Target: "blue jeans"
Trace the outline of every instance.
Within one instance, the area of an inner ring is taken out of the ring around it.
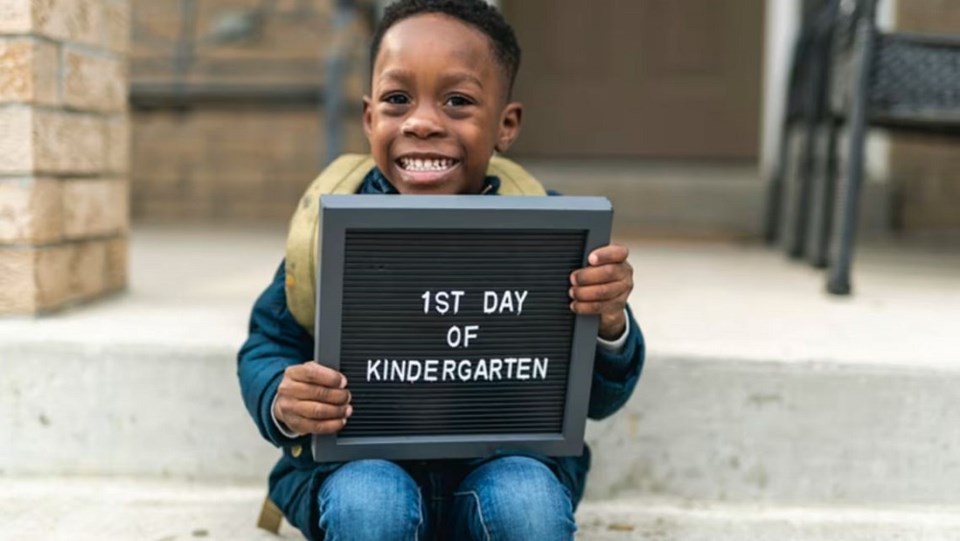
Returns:
[[[472,470],[454,476],[432,472],[424,465],[402,465],[382,460],[364,460],[347,463],[329,476],[322,484],[318,495],[319,525],[327,541],[354,540],[409,540],[446,539],[488,541],[511,540],[568,540],[573,538],[576,527],[570,494],[546,465],[529,457],[511,456],[489,461]]]

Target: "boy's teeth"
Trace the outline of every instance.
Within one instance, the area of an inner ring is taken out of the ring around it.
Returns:
[[[450,168],[455,164],[454,160],[446,159],[429,159],[425,160],[421,159],[405,159],[401,159],[401,163],[404,168],[408,170],[419,171],[438,171]]]

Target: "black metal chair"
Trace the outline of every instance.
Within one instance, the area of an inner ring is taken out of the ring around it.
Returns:
[[[879,31],[876,22],[877,0],[842,0],[835,4],[829,31],[830,69],[818,82],[827,93],[827,110],[807,127],[810,143],[805,145],[796,197],[791,202],[796,207],[791,241],[786,244],[792,256],[805,255],[815,266],[829,266],[827,289],[832,294],[847,295],[852,289],[850,277],[864,167],[864,150],[866,131],[871,125],[892,130],[960,135],[960,35],[945,36]],[[837,187],[838,132],[841,127],[849,132],[846,169]],[[771,204],[768,214],[768,237],[773,221],[779,222],[780,209]]]
[[[846,92],[836,84],[831,101],[832,109],[849,129],[848,163],[837,193],[837,201],[825,204],[834,211],[832,234],[830,240],[828,292],[839,295],[851,293],[851,270],[860,194],[863,180],[865,134],[869,125],[893,130],[960,135],[960,35],[945,36],[895,32],[879,32],[876,21],[877,0],[857,0],[853,5],[853,35],[846,50],[837,49],[838,66],[848,66],[851,74]],[[846,82],[846,78],[838,78],[837,82]],[[845,53],[850,60],[842,59]]]

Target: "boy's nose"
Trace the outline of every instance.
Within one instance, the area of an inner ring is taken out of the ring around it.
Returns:
[[[401,126],[401,131],[403,135],[408,135],[420,138],[427,138],[443,134],[444,128],[437,118],[436,112],[425,107],[421,107],[408,116]]]

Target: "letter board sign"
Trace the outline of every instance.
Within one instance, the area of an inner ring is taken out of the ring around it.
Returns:
[[[529,451],[554,456],[581,454],[596,343],[598,317],[575,315],[569,308],[569,273],[585,266],[589,252],[609,242],[612,211],[609,200],[599,197],[418,196],[396,195],[330,195],[321,197],[318,239],[316,360],[345,374],[352,396],[353,414],[339,434],[313,437],[313,457],[322,462],[370,458],[411,459],[480,457],[504,451]]]

